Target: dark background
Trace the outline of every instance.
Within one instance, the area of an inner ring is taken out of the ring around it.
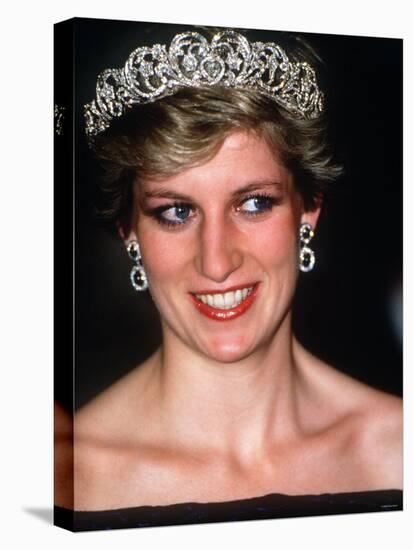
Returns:
[[[297,337],[311,351],[337,368],[371,385],[398,395],[402,395],[402,351],[395,324],[390,315],[393,292],[402,287],[402,40],[300,33],[312,43],[325,62],[326,70],[323,80],[331,122],[330,134],[337,160],[344,165],[345,175],[328,194],[312,246],[318,258],[314,271],[300,276],[294,308],[293,324]],[[74,88],[75,150],[74,237],[75,241],[74,272],[75,303],[74,314],[75,385],[73,397],[68,362],[56,367],[55,388],[57,400],[68,406],[74,396],[74,406],[79,407],[146,358],[161,343],[158,315],[148,293],[136,293],[129,281],[130,263],[122,243],[105,232],[94,219],[93,207],[97,170],[84,136],[83,105],[95,97],[96,76],[102,69],[121,67],[132,50],[139,45],[169,42],[175,33],[188,30],[188,26],[89,19],[74,19]],[[70,209],[71,190],[64,174],[59,177],[59,149],[71,145],[63,138],[56,156],[56,194],[66,195],[65,208]],[[252,31],[247,34],[250,39],[277,42],[276,34],[269,31]]]

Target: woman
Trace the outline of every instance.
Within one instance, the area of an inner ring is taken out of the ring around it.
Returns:
[[[148,290],[160,314],[163,344],[153,355],[81,409],[75,417],[75,511],[93,526],[118,526],[111,513],[133,508],[133,525],[179,523],[203,521],[201,516],[179,511],[179,505],[210,503],[208,510],[217,510],[220,503],[239,503],[230,512],[207,515],[205,521],[259,517],[256,499],[275,494],[295,497],[299,507],[271,509],[266,518],[317,513],[334,513],[346,508],[303,503],[306,495],[349,494],[377,495],[380,490],[379,506],[402,485],[400,400],[354,380],[309,353],[291,333],[291,307],[299,273],[310,271],[316,263],[311,241],[315,233],[326,186],[340,174],[326,145],[323,99],[315,71],[316,61],[309,47],[293,39],[284,43],[252,43],[240,34],[230,31],[216,34],[210,39],[193,32],[176,35],[170,45],[134,50],[127,62],[125,72],[107,71],[98,81],[97,100],[86,106],[87,132],[98,158],[105,167],[106,219],[115,227],[132,261],[131,283],[137,291]],[[145,506],[156,507],[155,516],[142,515]],[[254,511],[241,512],[243,504],[254,501]],[[95,523],[97,511],[105,511],[103,524]]]

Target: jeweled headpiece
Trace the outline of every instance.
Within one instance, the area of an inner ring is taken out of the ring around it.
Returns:
[[[106,69],[98,76],[96,88],[96,99],[85,105],[86,135],[91,138],[109,127],[112,119],[122,116],[132,105],[148,103],[173,94],[180,89],[187,87],[205,87],[218,86],[251,90],[257,91],[270,98],[298,118],[316,119],[323,110],[323,93],[319,90],[314,69],[306,62],[291,62],[281,47],[271,42],[249,42],[247,38],[235,31],[228,30],[215,34],[210,43],[203,35],[196,32],[189,32],[178,34],[174,37],[168,49],[166,45],[156,44],[151,47],[139,47],[130,54],[123,68],[117,69]]]

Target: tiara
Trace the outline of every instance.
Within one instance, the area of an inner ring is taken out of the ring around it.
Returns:
[[[130,54],[123,68],[107,69],[99,74],[96,87],[96,98],[84,106],[86,135],[90,138],[109,128],[112,119],[122,116],[132,105],[149,103],[173,94],[180,89],[188,87],[205,87],[218,86],[251,90],[255,90],[272,99],[296,117],[311,119],[317,118],[323,110],[323,94],[318,87],[314,69],[306,62],[291,62],[282,47],[272,42],[256,42],[250,43],[246,37],[234,31],[228,30],[215,34],[210,42],[202,35],[196,32],[178,33],[173,39],[168,50],[165,45],[156,44],[151,47],[139,47]]]

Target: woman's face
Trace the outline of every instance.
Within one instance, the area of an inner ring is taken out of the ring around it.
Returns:
[[[289,325],[289,312],[298,274],[298,236],[300,223],[306,221],[315,226],[319,210],[304,213],[301,198],[294,189],[292,175],[272,153],[265,140],[251,133],[239,131],[230,135],[212,160],[160,181],[145,181],[135,191],[137,220],[130,238],[136,238],[140,242],[143,263],[148,277],[151,295],[160,312],[163,329],[197,352],[221,362],[239,361],[269,343],[276,332]]]

